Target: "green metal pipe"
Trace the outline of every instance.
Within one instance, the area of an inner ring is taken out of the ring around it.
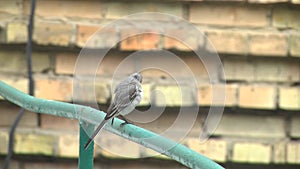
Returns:
[[[152,132],[131,124],[126,125],[122,126],[121,124],[125,121],[115,118],[114,125],[106,125],[104,128],[109,131],[153,150],[166,155],[171,158],[190,168],[209,169],[223,169],[223,167],[204,156],[190,149],[185,146],[173,141],[156,134]],[[101,111],[94,109],[90,107],[67,103],[55,101],[36,98],[23,93],[19,91],[0,81],[0,95],[6,99],[26,109],[34,112],[47,114],[69,118],[78,119],[81,125],[80,135],[84,134],[82,124],[90,124],[89,131],[95,125],[99,124],[105,117],[105,113]],[[81,157],[85,154],[80,154],[80,159]],[[91,156],[86,158],[92,158]]]
[[[85,125],[87,124],[83,122],[79,124],[80,130],[80,138],[79,151],[78,168],[79,169],[93,169],[93,164],[94,146],[94,142],[91,143],[89,147],[88,147],[86,151],[84,148],[85,143],[88,141],[89,137],[85,131],[84,128],[87,128],[88,132],[93,132],[94,128],[94,125]]]

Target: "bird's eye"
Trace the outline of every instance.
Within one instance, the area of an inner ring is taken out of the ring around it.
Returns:
[[[134,78],[141,82],[142,82],[142,77],[139,75],[135,75]]]

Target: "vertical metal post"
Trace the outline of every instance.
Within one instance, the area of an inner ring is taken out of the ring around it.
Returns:
[[[88,127],[84,127],[89,131],[86,132],[93,132],[94,128],[94,125],[89,124],[87,125],[87,124],[83,122],[79,122],[80,128],[80,136],[79,151],[78,168],[79,169],[93,169],[93,165],[94,145],[94,141],[91,143],[87,150],[84,149],[84,145],[87,141],[89,138],[89,137],[84,129],[83,125],[84,126],[89,126]]]

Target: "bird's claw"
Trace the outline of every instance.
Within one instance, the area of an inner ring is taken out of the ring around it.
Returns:
[[[122,127],[127,124],[133,124],[131,123],[126,120],[124,120],[123,124],[122,122],[120,126]]]

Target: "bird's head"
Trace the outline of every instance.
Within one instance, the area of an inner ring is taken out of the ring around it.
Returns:
[[[134,73],[130,75],[132,76],[131,77],[135,78],[137,80],[141,83],[142,83],[142,75],[139,73]]]

